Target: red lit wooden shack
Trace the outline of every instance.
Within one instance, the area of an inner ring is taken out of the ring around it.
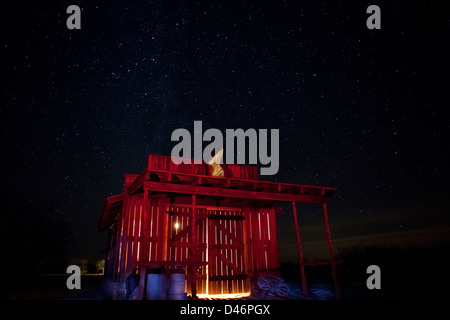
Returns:
[[[106,198],[98,225],[98,231],[107,231],[107,251],[105,265],[105,275],[112,298],[126,299],[127,278],[134,273],[139,280],[138,299],[145,299],[147,275],[152,267],[161,267],[168,273],[180,271],[185,274],[184,290],[189,296],[238,294],[250,292],[250,281],[259,275],[267,274],[280,275],[277,235],[277,223],[276,216],[281,203],[292,203],[299,257],[303,293],[307,294],[303,255],[298,227],[296,207],[297,202],[317,203],[323,206],[330,257],[330,261],[322,262],[331,264],[337,296],[338,290],[336,265],[331,244],[326,207],[328,200],[338,192],[332,188],[263,181],[258,179],[257,168],[252,166],[223,164],[224,177],[211,176],[212,167],[205,163],[175,165],[168,156],[149,155],[148,166],[140,175],[125,174],[124,193]]]

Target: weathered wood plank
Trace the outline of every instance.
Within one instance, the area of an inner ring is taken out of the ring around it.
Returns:
[[[328,197],[313,195],[301,195],[280,193],[264,192],[218,188],[187,185],[165,183],[148,181],[149,182],[145,182],[145,188],[152,190],[156,190],[171,193],[176,193],[200,195],[246,199],[255,199],[282,202],[293,202],[291,201],[299,202],[322,203],[328,201]]]

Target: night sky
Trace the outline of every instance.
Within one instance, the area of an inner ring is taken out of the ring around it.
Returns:
[[[70,224],[74,240],[70,246],[71,255],[95,260],[103,257],[106,234],[97,232],[96,227],[105,198],[122,192],[125,172],[138,174],[145,169],[148,153],[170,155],[175,142],[171,142],[171,133],[178,128],[185,128],[192,132],[194,120],[203,120],[203,129],[280,129],[280,168],[278,174],[260,178],[280,182],[337,187],[339,195],[327,206],[335,248],[362,244],[407,245],[434,245],[450,241],[449,178],[449,40],[450,14],[443,1],[312,1],[257,1],[253,2],[135,1],[131,3],[102,1],[57,1],[52,4],[18,1],[2,9],[1,28],[2,83],[0,113],[1,192],[12,200],[54,203],[55,215]],[[320,257],[326,246],[320,205],[299,205],[300,230],[308,258]],[[287,205],[284,215],[278,217],[281,261],[296,260],[296,243],[291,211]],[[381,31],[366,28],[367,7],[375,3],[381,7]],[[81,6],[81,30],[68,30],[66,9],[71,3]]]

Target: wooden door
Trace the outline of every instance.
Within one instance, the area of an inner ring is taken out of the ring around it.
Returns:
[[[207,219],[208,220],[207,227],[208,241],[207,246],[208,268],[208,294],[231,294],[249,292],[249,287],[245,270],[245,263],[243,233],[243,223],[244,217],[240,210],[226,210],[218,208],[215,210],[208,210]]]
[[[249,285],[245,268],[245,262],[243,232],[243,223],[244,217],[239,209],[209,208],[199,207],[196,214],[197,247],[197,294],[228,294],[249,292]],[[192,261],[191,252],[191,207],[171,206],[168,210],[168,224],[167,260],[175,262]],[[191,274],[186,268],[186,292],[190,293],[191,283]]]

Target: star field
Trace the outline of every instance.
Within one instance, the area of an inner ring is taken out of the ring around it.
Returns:
[[[449,146],[448,67],[449,12],[441,3],[377,1],[382,13],[382,30],[367,30],[366,25],[368,2],[303,1],[222,3],[169,1],[159,2],[138,1],[127,4],[79,1],[82,12],[81,30],[67,30],[66,25],[68,3],[60,1],[51,5],[20,2],[4,12],[2,19],[2,73],[4,81],[0,111],[1,133],[2,191],[32,199],[54,201],[58,215],[69,221],[76,236],[72,251],[77,255],[99,255],[104,243],[104,236],[95,230],[104,198],[122,192],[124,173],[140,173],[145,167],[148,153],[169,155],[174,144],[169,140],[173,130],[184,127],[192,132],[194,120],[203,120],[203,129],[280,129],[280,169],[277,175],[263,179],[339,188],[339,197],[331,202],[329,208],[332,236],[342,239],[359,237],[367,233],[376,234],[449,226],[448,210],[449,172],[447,150]],[[320,211],[306,207],[300,219],[314,230]],[[279,221],[280,229],[290,228],[291,216],[288,211]],[[280,243],[294,241],[293,230],[290,239],[280,234]]]

